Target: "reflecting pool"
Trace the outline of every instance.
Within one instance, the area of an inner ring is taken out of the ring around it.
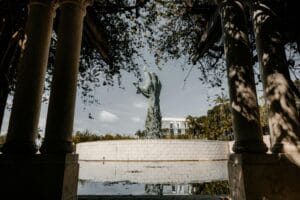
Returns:
[[[205,183],[228,180],[227,167],[227,160],[222,160],[218,161],[194,161],[162,162],[124,162],[112,162],[80,161],[80,165],[78,191],[78,195],[158,195],[170,195],[168,194],[191,195],[197,193],[202,187],[206,187]]]

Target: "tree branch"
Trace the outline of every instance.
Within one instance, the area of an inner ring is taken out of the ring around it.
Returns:
[[[124,5],[122,6],[118,4],[112,3],[107,1],[107,5],[105,6],[100,5],[103,3],[97,1],[94,3],[94,7],[98,10],[105,10],[105,12],[110,13],[116,13],[120,12],[136,10],[138,13],[138,9],[146,5],[150,0],[136,0],[136,4],[134,5],[127,5],[129,6]]]
[[[105,32],[99,23],[100,22],[96,22],[96,15],[93,9],[88,9],[86,19],[85,17],[84,26],[84,33],[88,40],[91,46],[92,45],[98,51],[103,59],[106,63],[111,65],[112,64],[112,60],[110,56],[110,46],[107,39]]]

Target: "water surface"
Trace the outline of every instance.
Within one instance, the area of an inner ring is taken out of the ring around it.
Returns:
[[[80,161],[80,166],[78,190],[78,195],[158,195],[156,194],[165,195],[171,194],[192,195],[200,187],[199,183],[210,182],[222,180],[228,180],[227,167],[227,163],[226,159],[221,161],[190,161],[184,162],[180,161],[176,162],[108,162],[86,161]]]

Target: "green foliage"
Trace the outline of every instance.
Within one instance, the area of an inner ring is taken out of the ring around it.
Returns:
[[[204,135],[203,123],[204,125],[206,122],[206,117],[204,116],[198,117],[194,117],[190,115],[186,117],[186,118],[188,129],[186,130],[186,134],[190,136],[192,138],[197,138],[202,139]]]
[[[191,139],[190,135],[186,134],[177,135],[171,134],[170,136],[169,132],[169,129],[166,128],[161,130],[162,134],[162,138],[159,139]],[[144,139],[146,138],[145,131],[146,130],[139,130],[134,134],[136,135],[138,139]]]
[[[180,134],[182,135],[177,135],[173,136],[172,140],[173,139],[190,139],[190,136],[186,134]]]
[[[218,87],[223,86],[226,73],[226,67],[224,57],[224,51],[220,16],[218,12],[218,7],[214,1],[202,0],[153,0],[150,2],[156,4],[157,15],[153,16],[152,23],[149,27],[153,29],[152,34],[148,36],[148,42],[151,49],[155,56],[157,61],[162,63],[166,61],[180,58],[184,58],[186,62],[181,66],[184,68],[189,64],[195,64],[199,72],[199,79],[205,84],[209,83],[213,87]],[[278,2],[279,7],[283,10],[278,12],[280,18],[283,22],[283,31],[285,36],[284,41],[286,44],[285,49],[288,55],[287,59],[291,71],[291,75],[299,79],[299,70],[300,63],[297,58],[299,56],[300,44],[299,37],[294,37],[298,31],[294,25],[293,20],[299,19],[299,12],[295,12],[293,1],[283,1]],[[255,41],[251,16],[248,13],[247,26],[249,35],[248,36],[250,43],[253,56],[252,60],[253,64],[257,62],[255,46]],[[256,73],[259,73],[258,65],[254,65]],[[206,31],[210,28],[209,32]]]
[[[229,185],[228,181],[213,181],[215,182],[197,183],[192,184],[193,188],[193,194],[196,195],[218,195],[229,194],[230,190],[229,189]]]
[[[169,129],[167,128],[162,128],[161,130],[163,137],[163,138],[170,139],[174,139],[174,133],[173,135],[169,135]]]
[[[211,109],[207,111],[207,115],[198,117],[192,116],[187,116],[186,119],[188,127],[186,134],[190,135],[191,138],[196,138],[212,140],[232,140],[233,138],[232,121],[232,117],[230,108],[229,99],[224,96],[220,96],[215,99],[215,106]],[[267,105],[265,103],[263,106],[259,106],[260,118],[261,125],[264,136],[265,135],[269,134]]]
[[[123,135],[117,134],[116,135],[112,134],[99,135],[92,133],[87,130],[83,132],[77,131],[73,137],[73,141],[75,144],[83,142],[97,141],[104,140],[116,140],[131,139],[135,139],[132,137],[127,135]]]
[[[226,136],[230,133],[232,133],[232,118],[230,108],[230,104],[228,103],[224,103],[226,104],[220,104],[216,106],[212,109],[207,112],[207,122],[205,125],[206,131],[208,131],[211,133],[207,135],[207,139],[211,139],[215,140],[219,139],[220,140],[227,140]]]
[[[215,17],[217,6],[214,1],[186,0],[136,0],[96,0],[92,6],[88,8],[87,14],[95,24],[95,28],[101,33],[101,41],[94,42],[87,26],[88,17],[85,18],[80,63],[78,83],[83,100],[88,103],[98,103],[93,92],[97,87],[105,85],[113,85],[117,82],[121,84],[121,70],[134,74],[139,80],[141,79],[139,66],[142,62],[146,62],[142,54],[147,47],[155,57],[157,62],[185,58],[182,68],[188,63],[194,63],[200,72],[198,77],[203,83],[208,83],[212,86],[222,86],[225,74],[224,53],[221,35],[221,25],[217,24],[218,29],[212,35],[211,44],[205,49],[202,45],[202,36],[206,34],[206,30]],[[8,77],[10,91],[14,89],[16,66],[20,56],[20,46],[15,47],[9,46],[13,35],[18,32],[24,36],[24,28],[28,13],[27,0],[14,1],[10,0],[1,0],[0,5],[1,10],[0,17],[0,59],[7,55],[4,64],[5,70],[2,70],[0,76]],[[49,67],[46,80],[46,88],[49,87],[55,55],[59,14],[59,9],[55,20],[51,46],[49,54]],[[285,34],[290,37],[285,41],[290,42],[286,49],[291,57],[287,59],[291,69],[299,71],[299,62],[294,62],[298,55],[299,37],[297,46],[293,37],[298,34]],[[295,30],[294,20],[299,18],[297,12],[290,12],[286,10],[282,13],[289,13],[289,16],[281,16],[285,20],[291,20],[285,22],[286,32]],[[281,1],[283,9],[291,9],[295,3],[291,1]],[[254,50],[254,39],[251,30],[253,24],[249,23],[249,36]],[[102,55],[99,46],[106,49],[110,62]],[[193,57],[199,57],[197,63],[193,62]],[[25,37],[21,37],[17,43],[21,42]],[[11,47],[10,54],[5,52]],[[258,60],[253,57],[253,61]]]
[[[113,85],[116,83],[121,84],[121,71],[125,71],[134,75],[140,80],[140,73],[138,59],[140,56],[140,49],[144,47],[144,43],[142,35],[145,31],[146,25],[149,18],[140,16],[140,9],[144,9],[149,0],[142,1],[122,0],[115,1],[113,0],[96,0],[92,6],[87,8],[87,15],[84,22],[82,45],[79,71],[78,84],[84,101],[88,103],[96,103],[93,94],[94,89],[103,85]],[[0,15],[0,66],[1,71],[0,76],[7,76],[9,80],[10,91],[14,90],[16,66],[20,57],[21,53],[19,45],[11,46],[11,41],[15,38],[14,34],[19,33],[21,36],[15,44],[21,43],[24,39],[24,31],[28,13],[27,0],[14,1],[8,0],[0,0],[0,6],[1,10]],[[54,29],[50,46],[48,71],[46,79],[46,85],[45,89],[49,88],[51,79],[57,43],[57,36],[60,13],[58,8],[57,14],[54,20]],[[148,11],[148,15],[153,15],[154,9]],[[90,29],[97,30],[97,33],[92,33]],[[3,61],[4,55],[6,60]]]
[[[154,18],[152,26],[150,26],[155,31],[152,31],[153,35],[150,35],[147,41],[156,59],[156,62],[162,64],[168,61],[180,58],[184,58],[184,62],[181,68],[186,69],[187,64],[196,64],[193,60],[199,55],[199,46],[202,36],[205,32],[209,20],[217,9],[217,5],[212,2],[195,0],[191,1],[185,1],[153,0],[156,4],[157,14]],[[201,57],[196,67],[200,71],[199,78],[205,84],[209,83],[213,87],[222,85],[222,81],[224,78],[225,72],[225,68],[223,54],[223,47],[221,41],[220,43],[221,34],[216,34],[216,39],[203,55]]]
[[[188,128],[186,132],[189,135],[193,138],[198,138],[212,140],[228,140],[230,139],[230,135],[232,135],[232,121],[231,117],[230,106],[228,102],[226,103],[222,103],[215,106],[212,109],[208,110],[207,115],[205,116],[195,117],[191,116],[187,116],[186,121],[187,119]]]
[[[135,134],[139,139],[143,139],[146,137],[146,133],[145,130],[138,130]]]

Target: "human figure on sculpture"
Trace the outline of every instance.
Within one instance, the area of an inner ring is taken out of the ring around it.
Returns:
[[[146,119],[145,124],[145,128],[146,136],[144,136],[148,139],[151,139],[162,138],[161,125],[160,101],[159,98],[161,90],[161,83],[157,75],[153,72],[151,73],[147,71],[146,67],[144,67],[145,80],[145,84],[142,87],[136,82],[133,83],[137,89],[137,93],[139,94],[140,93],[144,95],[148,100],[148,106]]]

